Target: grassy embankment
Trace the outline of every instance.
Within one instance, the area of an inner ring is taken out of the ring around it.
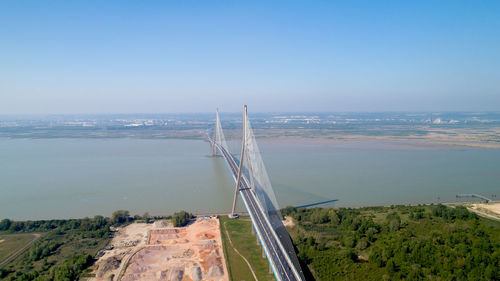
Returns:
[[[256,243],[256,235],[251,233],[251,222],[249,217],[241,217],[237,219],[230,219],[224,216],[220,218],[221,232],[222,240],[228,268],[230,279],[234,281],[245,280],[249,281],[254,280],[254,278],[247,264],[244,260],[233,248],[230,243],[226,234],[226,230],[227,230],[235,248],[248,260],[259,281],[275,280],[274,274],[269,274],[269,264],[266,258],[262,258],[262,247]]]
[[[25,247],[32,241],[37,238],[37,235],[30,233],[25,234],[6,234],[0,235],[0,266],[9,257]]]
[[[310,209],[302,209],[286,208],[283,213],[292,217],[295,224],[289,231],[298,250],[298,256],[309,268],[316,280],[500,280],[500,222],[479,217],[462,206],[450,207],[441,205],[429,206],[407,206],[327,209],[316,208]]]

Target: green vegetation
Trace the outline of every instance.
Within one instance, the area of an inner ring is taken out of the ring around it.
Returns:
[[[175,227],[179,227],[184,226],[193,218],[193,215],[192,214],[185,211],[179,211],[181,212],[174,213],[174,214],[172,217],[172,223],[173,223]]]
[[[8,234],[4,235],[0,235],[0,249],[0,263],[4,261],[6,258],[22,248],[30,242],[37,237],[33,234]]]
[[[2,219],[4,220],[0,221],[0,231],[8,230],[10,227],[12,223],[12,221],[8,219]]]
[[[91,265],[94,257],[100,249],[104,248],[109,241],[111,232],[110,226],[124,224],[134,219],[129,217],[128,212],[123,210],[113,213],[112,219],[99,216],[92,218],[60,220],[23,221],[13,221],[5,219],[0,222],[0,236],[8,242],[12,237],[28,237],[28,241],[24,238],[15,245],[10,246],[4,253],[11,252],[15,249],[19,249],[33,238],[33,232],[44,233],[42,237],[25,251],[0,269],[0,280],[31,280],[42,281],[46,280],[63,281],[76,280],[82,275],[83,271]]]
[[[430,206],[402,206],[353,209],[346,208],[334,209],[301,209],[287,208],[283,210],[283,214],[294,218],[296,225],[288,229],[297,248],[299,259],[308,266],[316,280],[500,280],[500,223],[480,218],[462,206],[450,207],[442,205]]]
[[[226,229],[229,234],[234,246],[250,263],[258,279],[262,281],[269,280],[275,280],[274,274],[269,274],[269,264],[266,258],[262,258],[262,247],[256,243],[256,235],[251,233],[251,221],[249,217],[241,217],[237,219],[230,219],[226,217],[220,217],[221,231],[221,235],[229,273],[231,280],[237,281],[242,280],[252,281],[254,278],[246,263],[241,257],[233,248],[230,243],[226,234]]]
[[[113,212],[112,216],[111,221],[113,224],[122,224],[128,221],[128,220],[130,216],[129,211],[125,210],[119,210],[114,212]]]

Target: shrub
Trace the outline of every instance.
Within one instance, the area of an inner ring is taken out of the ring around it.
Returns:
[[[111,220],[113,224],[122,224],[128,221],[129,216],[129,211],[125,210],[119,210],[114,212],[113,212]]]
[[[172,221],[175,227],[178,227],[185,226],[193,216],[192,215],[192,214],[185,211],[181,211],[179,212],[174,214],[172,218]]]

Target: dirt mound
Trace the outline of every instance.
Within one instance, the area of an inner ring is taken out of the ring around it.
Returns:
[[[184,268],[182,267],[176,267],[171,270],[170,275],[168,280],[175,281],[182,281],[184,274]]]
[[[139,274],[130,274],[126,276],[121,279],[121,281],[133,281],[137,280],[142,276]]]
[[[202,272],[200,267],[196,266],[191,268],[191,277],[193,281],[201,281],[202,279]]]
[[[216,265],[212,266],[211,266],[208,271],[208,277],[219,277],[223,275],[223,271],[221,267],[219,266],[214,266]]]
[[[97,275],[98,278],[102,278],[108,271],[113,270],[118,268],[121,262],[121,260],[119,260],[115,257],[111,257],[107,259],[99,266],[96,276]]]
[[[153,228],[164,228],[168,227],[168,222],[164,221],[155,221],[153,224]]]
[[[215,236],[209,233],[208,233],[204,232],[206,233],[201,233],[197,234],[197,238],[200,239],[204,239],[202,240],[209,239],[213,239]]]
[[[152,229],[150,235],[149,244],[155,244],[172,243],[172,241],[182,237],[186,236],[186,232],[185,229]]]

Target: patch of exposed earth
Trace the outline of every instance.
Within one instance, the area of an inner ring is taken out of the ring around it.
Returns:
[[[492,202],[490,203],[478,203],[466,205],[468,209],[478,214],[479,215],[493,219],[500,220],[500,202]]]
[[[285,220],[283,222],[284,226],[287,227],[294,227],[295,225],[295,223],[292,217],[290,216],[285,216]]]
[[[134,223],[124,227],[117,228],[113,238],[108,246],[97,254],[98,260],[94,266],[94,271],[95,277],[88,279],[93,281],[112,280],[118,280],[119,275],[125,268],[125,266],[133,254],[144,247],[148,245],[148,234],[155,226],[155,224],[138,223]]]
[[[229,280],[223,253],[218,219],[212,218],[198,218],[185,227],[180,228],[168,227],[165,223],[145,224],[133,224],[121,229],[113,240],[109,248],[102,257],[98,260],[95,272],[96,277],[92,279],[97,281],[106,280],[138,281],[153,280],[198,281],[204,280],[223,281]],[[123,248],[115,248],[122,244]]]

